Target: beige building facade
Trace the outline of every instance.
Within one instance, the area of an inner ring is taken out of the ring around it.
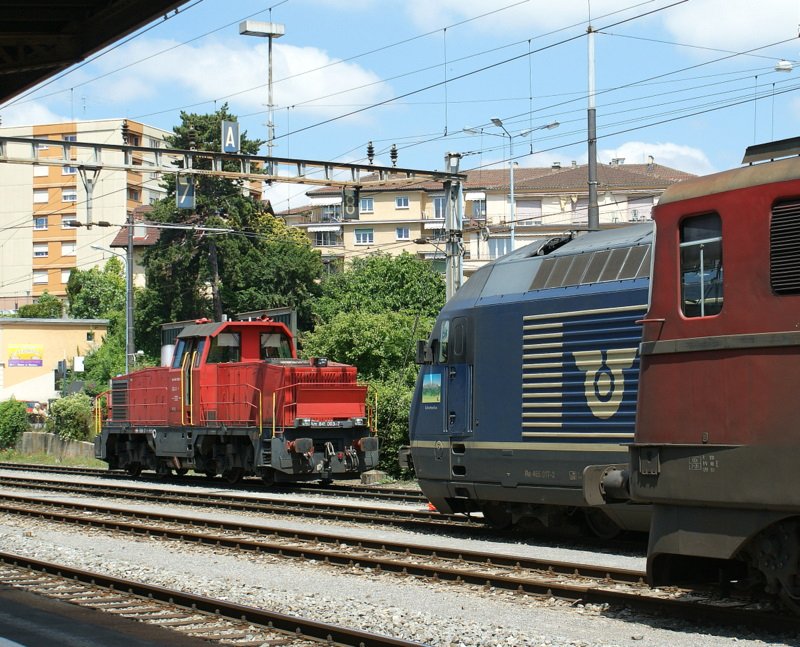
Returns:
[[[480,266],[511,251],[517,249],[542,236],[578,234],[588,228],[588,166],[574,163],[564,167],[559,164],[543,167],[515,169],[514,206],[512,211],[510,174],[508,169],[482,169],[468,172],[462,187],[463,201],[462,241],[464,274],[468,276]],[[313,246],[317,248],[331,268],[341,267],[351,259],[379,251],[395,255],[408,252],[428,260],[443,269],[445,256],[445,194],[443,186],[432,183],[403,184],[395,182],[383,188],[360,192],[359,219],[349,220],[342,217],[340,191],[331,187],[309,191],[310,204],[281,214],[289,224],[305,230]],[[650,220],[652,209],[667,186],[693,175],[652,162],[645,164],[626,164],[620,159],[598,167],[598,203],[601,229]]]
[[[68,369],[80,369],[81,358],[101,345],[108,329],[108,321],[103,319],[92,320],[0,318],[0,402],[13,397],[18,400],[44,402],[59,396],[55,382],[55,371],[62,360]]]
[[[53,143],[38,145],[35,153],[42,164],[0,164],[0,312],[12,312],[45,292],[64,298],[70,273],[74,268],[85,269],[104,262],[110,255],[95,247],[108,247],[119,228],[74,226],[76,221],[86,226],[88,215],[87,192],[81,169],[83,164],[90,164],[90,150],[67,147],[70,141],[101,144],[123,144],[123,121],[127,127],[129,145],[163,148],[165,137],[171,133],[129,120],[111,119],[105,120],[0,128],[0,136],[49,139]],[[138,207],[152,203],[165,195],[160,185],[160,174],[146,170],[153,162],[147,153],[133,152],[133,165],[142,165],[142,172],[100,170],[95,180],[91,208],[92,222],[105,221],[115,226],[125,223],[129,212]],[[30,145],[9,143],[8,155],[31,158]],[[75,166],[49,165],[46,161],[64,158],[65,149],[68,158],[75,160]],[[106,150],[102,151],[109,164],[123,162],[122,154]],[[88,179],[94,179],[93,170],[85,170]]]

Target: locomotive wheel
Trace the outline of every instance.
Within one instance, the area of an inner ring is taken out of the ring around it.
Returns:
[[[514,522],[512,514],[500,504],[496,503],[487,503],[481,507],[485,522],[496,530],[506,530],[513,526]]]
[[[269,468],[265,468],[265,469],[261,476],[262,483],[267,487],[271,487],[275,485],[275,473],[273,469]]]
[[[244,470],[240,467],[234,467],[229,470],[225,471],[222,475],[226,482],[232,485],[239,483],[242,479],[244,475]]]
[[[584,515],[586,525],[591,533],[599,538],[607,540],[617,537],[621,532],[621,528],[601,510],[597,508],[585,508]]]
[[[185,476],[188,472],[188,468],[181,468],[177,469],[174,469],[172,473],[176,476],[180,477]]]
[[[126,469],[127,474],[132,477],[136,478],[140,476],[142,471],[142,464],[134,463],[128,465]]]

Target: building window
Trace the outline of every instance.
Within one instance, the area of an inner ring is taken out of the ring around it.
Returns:
[[[62,168],[62,175],[73,175],[77,174],[77,168],[72,166],[65,166],[63,167]]]
[[[62,256],[74,256],[76,253],[76,242],[61,242],[61,252]]]
[[[95,332],[93,331],[87,331],[86,336],[86,340],[91,342],[95,340]]]
[[[372,228],[367,229],[355,229],[355,245],[364,245],[373,244],[374,240],[374,233]]]
[[[33,192],[33,203],[40,204],[44,204],[48,203],[49,199],[49,193],[47,189],[35,189]]]
[[[48,227],[48,216],[40,216],[34,218],[34,230],[46,230]]]
[[[654,203],[654,197],[648,197],[646,198],[628,198],[628,220],[631,222],[642,222],[651,220],[651,214]]]
[[[326,205],[322,206],[321,213],[321,218],[323,222],[337,221],[341,221],[341,204],[334,204],[332,205]]]
[[[161,140],[160,140],[156,138],[148,137],[148,146],[151,148],[160,148],[161,144]]]
[[[481,220],[486,218],[486,199],[481,199],[479,200],[472,200],[472,218],[475,219]]]
[[[77,227],[77,225],[72,223],[77,223],[76,214],[63,214],[61,217],[61,229],[73,229]]]
[[[489,259],[495,259],[505,255],[511,251],[511,242],[510,238],[489,238],[488,243]]]
[[[435,219],[444,219],[446,214],[446,200],[445,196],[436,196],[433,198],[434,214]]]
[[[408,196],[397,196],[395,199],[395,203],[396,209],[409,209],[409,200]]]
[[[360,200],[360,211],[369,213],[374,212],[374,199],[371,197],[361,197]]]
[[[48,257],[48,243],[34,243],[33,246],[33,257]]]
[[[542,204],[541,200],[518,200],[515,206],[515,218],[518,225],[527,226],[536,226],[542,224]]]
[[[141,194],[139,189],[131,188],[127,188],[127,196],[128,200],[136,201],[140,201],[140,196]]]
[[[78,141],[77,140],[77,135],[74,134],[70,135],[64,135],[63,137],[63,141],[74,142]]]
[[[66,285],[69,281],[72,269],[62,269],[61,272],[61,283]]]
[[[41,143],[40,143],[38,144],[37,145],[37,150],[47,150],[49,149],[49,145]]]
[[[314,245],[319,247],[336,246],[340,244],[337,232],[327,231],[321,232],[314,232]]]
[[[684,219],[680,227],[681,295],[681,302],[683,314],[688,317],[701,317],[715,315],[721,311],[723,302],[723,282],[721,220],[718,214],[707,214]]]
[[[48,270],[33,270],[33,284],[48,284]]]
[[[49,176],[49,168],[50,167],[36,164],[33,168],[33,177],[45,177]]]
[[[77,202],[77,189],[71,188],[63,188],[62,191],[62,202]]]
[[[396,240],[410,240],[410,231],[409,227],[396,227]]]
[[[139,135],[130,134],[128,138],[128,144],[132,146],[140,146],[141,142],[141,139]]]

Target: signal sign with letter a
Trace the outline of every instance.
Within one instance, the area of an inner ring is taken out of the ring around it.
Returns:
[[[342,215],[344,219],[351,220],[359,220],[359,189],[356,187],[345,187],[342,191]]]

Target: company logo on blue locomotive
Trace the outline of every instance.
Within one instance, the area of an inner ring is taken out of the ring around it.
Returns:
[[[636,391],[638,387],[638,346],[641,339],[641,327],[635,322],[645,311],[645,305],[637,305],[581,311],[523,316],[522,395],[522,436],[530,438],[617,440],[632,438],[635,415]]]

